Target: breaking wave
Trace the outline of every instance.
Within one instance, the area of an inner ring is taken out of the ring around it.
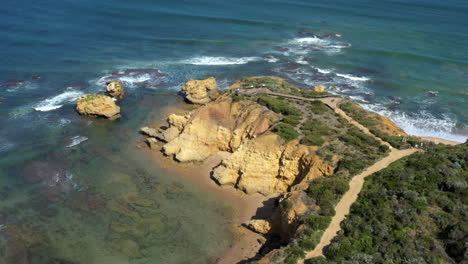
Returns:
[[[182,63],[196,65],[211,65],[215,66],[226,65],[240,65],[255,61],[262,60],[261,58],[257,57],[243,57],[239,58],[225,57],[200,56],[199,56],[198,57],[194,57],[186,60],[183,60]]]
[[[40,102],[32,108],[37,111],[44,112],[51,111],[60,108],[66,103],[71,103],[77,100],[80,96],[84,95],[84,93],[80,91],[68,88],[67,89],[67,90],[61,94],[55,96],[44,100]]]

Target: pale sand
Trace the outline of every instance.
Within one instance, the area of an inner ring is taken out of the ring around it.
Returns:
[[[224,253],[220,252],[221,257],[217,261],[218,264],[232,264],[249,259],[255,256],[263,244],[258,241],[265,241],[262,235],[253,232],[241,225],[251,220],[253,216],[257,215],[257,209],[264,207],[264,202],[273,197],[268,197],[258,194],[247,195],[232,187],[223,187],[216,184],[210,177],[211,170],[223,159],[231,154],[226,152],[221,152],[211,157],[200,164],[179,163],[157,151],[153,151],[147,150],[160,167],[182,177],[186,180],[204,190],[228,202],[234,212],[234,219],[225,220],[234,222],[232,228],[235,235],[235,239],[231,247]]]
[[[308,252],[305,259],[315,258],[313,257],[323,256],[323,251],[324,247],[328,246],[341,228],[340,224],[346,217],[349,213],[352,205],[357,199],[360,192],[364,184],[365,178],[370,175],[385,168],[395,161],[421,150],[414,149],[400,150],[392,149],[388,156],[377,162],[373,165],[369,167],[361,173],[352,178],[349,184],[350,188],[343,196],[336,206],[335,208],[336,214],[334,215],[330,224],[323,234],[319,243],[314,250]],[[304,259],[298,262],[299,263],[304,263]]]
[[[257,214],[257,209],[264,207],[264,202],[272,197],[266,197],[259,194],[251,195],[246,195],[231,187],[219,187],[210,177],[210,173],[213,168],[230,153],[218,153],[199,165],[182,164],[164,156],[159,151],[149,151],[161,168],[164,168],[184,177],[196,185],[229,202],[232,206],[234,210],[235,216],[233,229],[236,234],[236,238],[231,248],[217,260],[217,264],[233,264],[254,257],[263,245],[257,241],[264,241],[262,236],[247,229],[241,226]],[[329,245],[340,229],[340,225],[349,213],[351,207],[358,197],[364,183],[365,177],[385,168],[394,161],[407,156],[419,150],[414,149],[398,150],[392,148],[389,155],[368,168],[360,174],[354,177],[350,182],[350,189],[344,195],[335,208],[336,212],[329,226],[325,231],[319,243],[314,250],[308,252],[305,259],[298,261],[304,264],[304,260],[323,255],[323,248]],[[341,102],[340,98],[331,97],[333,98],[324,98],[320,100],[329,106],[336,112],[367,134],[372,135],[382,143],[388,146],[389,144],[372,134],[368,129],[357,122],[347,115],[337,105]],[[431,137],[421,137],[422,139],[450,145],[455,145],[461,143],[443,139]],[[179,105],[172,107],[167,107],[164,112],[168,114],[175,112],[176,109],[192,110],[194,107]],[[298,97],[294,99],[312,100],[308,98]]]

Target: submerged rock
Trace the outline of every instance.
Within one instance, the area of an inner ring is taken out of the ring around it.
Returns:
[[[121,81],[117,80],[118,81],[112,81],[107,83],[106,90],[109,95],[113,97],[118,99],[122,99],[124,96],[124,89],[123,85]]]
[[[186,85],[182,87],[182,91],[186,96],[187,100],[195,104],[205,104],[211,101],[216,98],[219,94],[216,81],[214,77],[209,78],[204,80],[191,80],[186,83]]]
[[[77,102],[77,110],[80,114],[85,115],[96,116],[100,116],[108,118],[112,120],[116,119],[120,117],[120,107],[116,105],[114,101],[111,97],[104,95],[84,95],[79,98]]]

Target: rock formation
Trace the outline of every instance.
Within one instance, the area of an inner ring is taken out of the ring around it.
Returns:
[[[247,223],[247,227],[255,232],[259,233],[260,234],[265,234],[269,233],[271,229],[271,225],[269,221],[268,220],[258,219],[253,219],[255,220],[251,220]]]
[[[194,110],[190,115],[185,117],[175,115],[168,118],[169,128],[162,132],[170,135],[169,139],[180,130],[180,133],[167,143],[163,148],[163,152],[167,155],[173,156],[180,161],[203,161],[212,154],[221,151],[227,151],[232,152],[238,148],[241,143],[248,139],[253,138],[269,129],[274,122],[279,119],[278,115],[253,102],[232,102],[231,98],[225,97],[212,103]],[[167,135],[164,139],[168,139]]]
[[[116,119],[120,117],[120,107],[116,105],[114,101],[111,97],[104,95],[84,95],[79,98],[77,102],[77,110],[80,114],[85,115],[96,116],[100,116],[108,118],[112,120]]]
[[[108,94],[112,97],[119,99],[122,99],[124,96],[124,90],[123,85],[121,81],[117,80],[118,81],[112,81],[107,83],[106,90]]]
[[[213,177],[220,185],[233,185],[247,193],[253,193],[258,192],[264,194],[279,193],[288,191],[291,186],[298,184],[304,181],[308,181],[323,175],[329,175],[333,173],[333,167],[325,163],[316,155],[310,152],[307,146],[299,145],[297,141],[292,141],[287,144],[283,144],[281,139],[275,134],[267,134],[258,137],[243,144],[228,158],[222,161],[220,165],[213,170]]]
[[[323,175],[329,175],[333,173],[333,167],[325,163],[309,147],[301,145],[296,140],[286,143],[277,135],[269,131],[273,124],[280,119],[279,115],[252,101],[233,101],[230,96],[221,96],[215,101],[196,109],[190,113],[181,115],[173,114],[169,116],[167,120],[168,126],[162,129],[148,127],[142,128],[142,132],[151,137],[167,142],[162,148],[163,153],[181,162],[194,161],[203,161],[211,155],[221,151],[232,152],[231,156],[221,162],[213,171],[213,177],[220,185],[231,185],[247,193],[257,193],[268,194],[286,192],[290,187]],[[150,146],[155,147],[154,141],[147,141]]]
[[[216,81],[214,77],[209,78],[204,80],[190,80],[182,87],[182,91],[185,95],[187,100],[195,104],[205,104],[211,101],[216,98],[219,94]]]
[[[325,92],[326,87],[323,85],[316,85],[318,86],[314,86],[313,89],[315,92]]]

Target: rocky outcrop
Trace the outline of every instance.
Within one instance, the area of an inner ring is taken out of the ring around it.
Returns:
[[[287,192],[293,185],[306,186],[306,181],[325,175],[333,174],[333,167],[325,163],[308,146],[300,145],[297,140],[285,144],[283,140],[274,133],[268,132],[271,127],[280,117],[273,112],[253,101],[242,101],[234,102],[230,97],[226,96],[195,110],[188,114],[171,114],[167,120],[168,126],[162,129],[148,127],[142,128],[142,132],[151,137],[167,142],[162,148],[163,153],[183,162],[192,161],[203,161],[211,155],[220,151],[225,151],[234,153],[219,164],[213,171],[212,176],[221,185],[231,185],[247,193],[259,193],[266,194]],[[155,147],[154,141],[147,141],[151,147]]]
[[[325,92],[326,88],[324,85],[317,85],[313,87],[313,90],[316,92]]]
[[[219,92],[217,88],[217,84],[214,76],[204,80],[190,80],[182,87],[182,91],[185,95],[187,100],[195,104],[206,104],[214,99],[219,96]]]
[[[106,90],[108,94],[112,97],[119,99],[122,99],[124,96],[124,88],[122,82],[117,80],[118,81],[112,81],[107,83]]]
[[[301,224],[301,218],[315,206],[316,206],[315,201],[308,196],[304,191],[293,191],[283,195],[279,201],[279,205],[275,212],[269,221],[271,222],[272,227],[272,231],[279,235],[284,241],[288,241],[293,238]]]
[[[258,233],[261,234],[265,234],[269,233],[271,229],[271,225],[269,221],[268,220],[258,219],[252,219],[254,220],[250,220],[247,224],[247,227],[253,231]]]
[[[280,193],[288,191],[291,186],[308,181],[323,175],[329,175],[333,173],[333,167],[325,163],[306,146],[300,145],[297,141],[293,141],[287,144],[283,144],[281,139],[275,134],[266,134],[249,141],[243,144],[229,157],[221,162],[221,164],[213,170],[213,177],[220,185],[232,185],[247,193],[253,193],[258,192],[266,195],[274,193]]]
[[[85,115],[96,116],[100,116],[108,118],[112,120],[116,119],[120,117],[120,107],[116,105],[114,101],[111,97],[104,95],[84,95],[79,98],[77,102],[77,110],[80,114]]]
[[[259,105],[253,102],[241,101],[243,102],[232,102],[231,97],[225,97],[212,103],[194,110],[190,116],[171,116],[168,118],[169,128],[162,132],[172,136],[180,131],[178,135],[163,146],[163,152],[167,155],[174,156],[176,160],[183,161],[200,161],[204,160],[214,153],[221,151],[234,152],[243,142],[267,131],[275,121],[279,119],[278,115]]]

